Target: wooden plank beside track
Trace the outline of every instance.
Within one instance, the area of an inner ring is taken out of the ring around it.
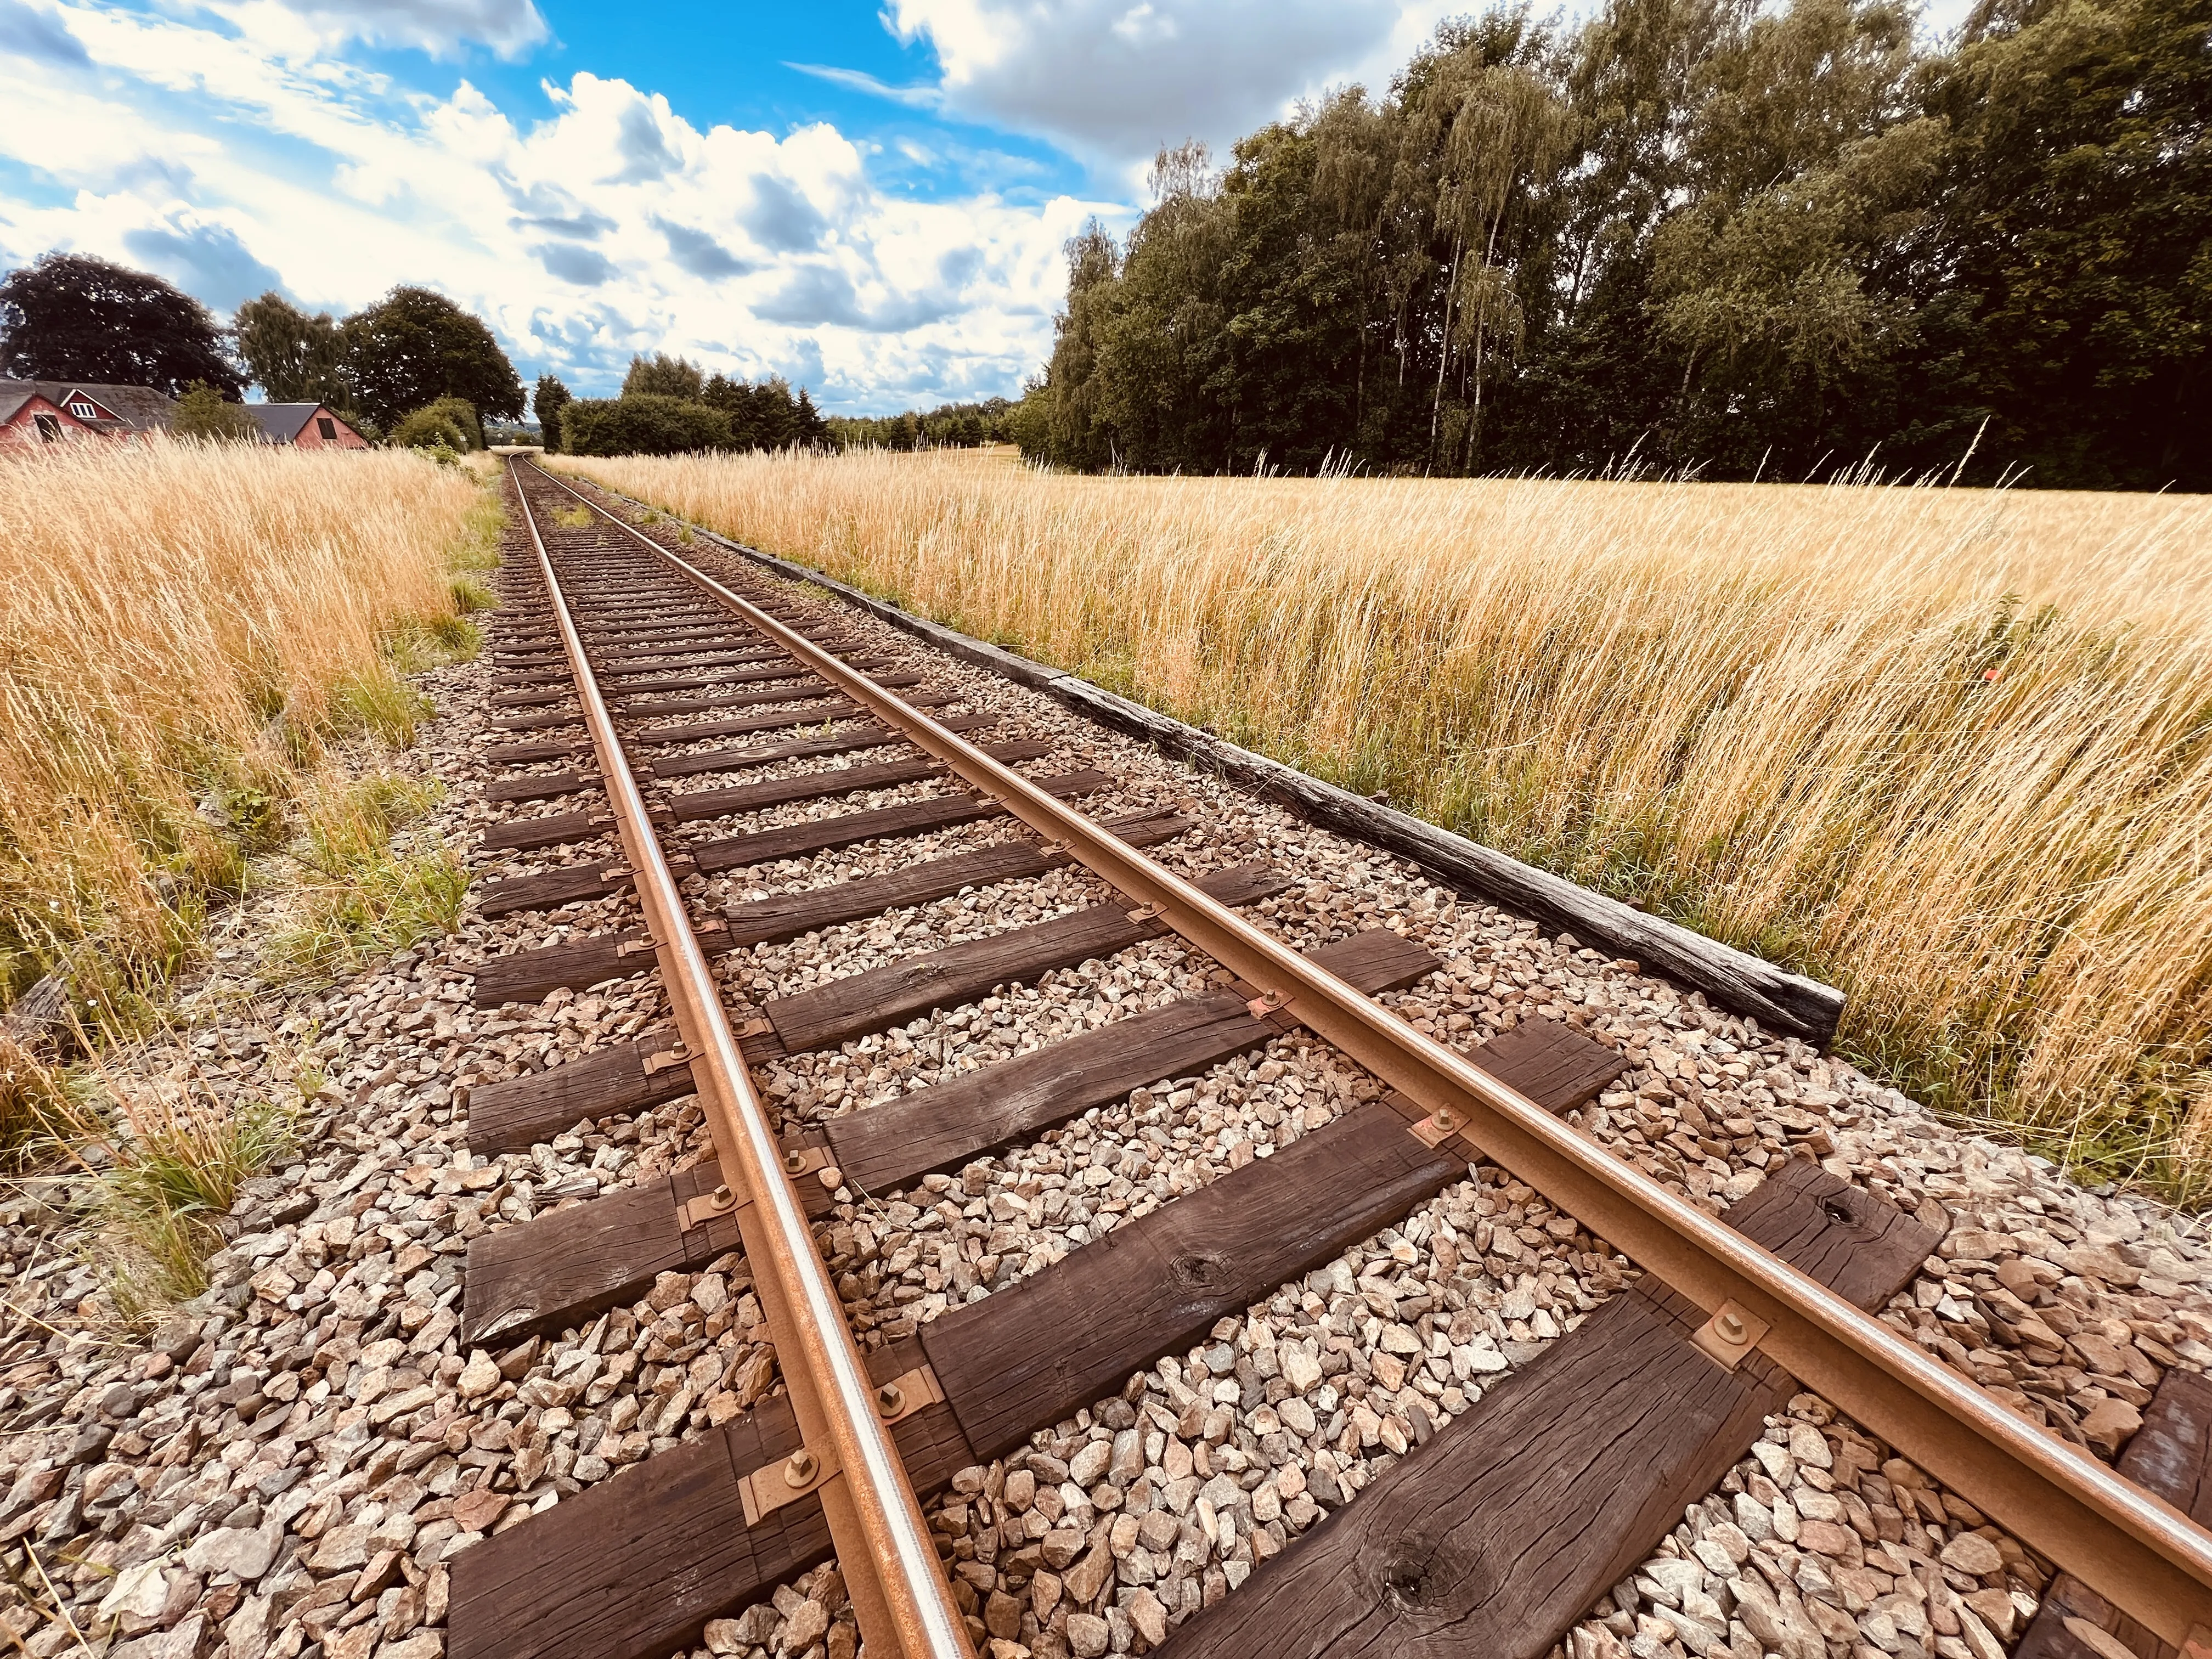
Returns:
[[[1609,1302],[1539,1358],[1491,1387],[1476,1405],[1376,1478],[1352,1501],[1258,1571],[1241,1590],[1182,1626],[1160,1650],[1185,1659],[1358,1659],[1462,1652],[1498,1659],[1538,1659],[1741,1459],[1796,1384],[1757,1354],[1730,1373],[1705,1358],[1689,1341],[1705,1315],[1677,1295],[1638,1286]],[[1942,1233],[1803,1160],[1790,1160],[1728,1213],[1738,1231],[1865,1308],[1878,1305],[1911,1278]]]

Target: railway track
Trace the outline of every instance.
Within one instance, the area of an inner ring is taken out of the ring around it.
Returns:
[[[1500,1166],[1558,1210],[1570,1237],[1632,1260],[1644,1276],[1443,1421],[1419,1415],[1413,1448],[1328,1518],[1147,1644],[1181,1656],[1545,1652],[1706,1495],[1801,1386],[1823,1397],[2064,1570],[2037,1652],[2103,1652],[2076,1626],[2152,1650],[2212,1651],[2212,1539],[2163,1498],[2196,1499],[2179,1471],[2212,1414],[2197,1380],[2172,1372],[2124,1476],[2034,1428],[1870,1316],[1917,1275],[1942,1231],[1802,1158],[1780,1162],[1719,1221],[1603,1151],[1567,1120],[1624,1069],[1621,1055],[1564,1024],[1530,1018],[1468,1058],[1377,1001],[1439,966],[1385,919],[1299,951],[1255,920],[1297,872],[1213,848],[1194,809],[1086,812],[1114,778],[1055,764],[1052,743],[1018,737],[833,603],[726,560],[709,572],[689,536],[516,462],[512,483],[529,550],[510,562],[493,647],[508,772],[487,791],[509,810],[483,848],[544,866],[478,884],[485,915],[584,919],[481,965],[475,1000],[487,1007],[656,974],[665,1012],[629,1042],[471,1094],[470,1148],[499,1154],[696,1095],[711,1154],[696,1165],[475,1238],[469,1249],[462,1345],[489,1348],[585,1327],[675,1274],[741,1262],[759,1300],[782,1383],[742,1413],[456,1556],[447,1650],[456,1659],[665,1653],[834,1555],[870,1653],[954,1655],[1013,1644],[997,1609],[939,1559],[923,1503],[1045,1428],[1075,1424],[1068,1504],[1152,1433],[1198,1448],[1152,1514],[1198,1515],[1210,1544],[1255,1525],[1232,1419],[1276,1421],[1297,1391],[1251,1365],[1178,1382],[1167,1411],[1127,1384],[1426,1204],[1480,1163]],[[921,1223],[950,1175],[1121,1100],[1290,1040],[1319,1046],[1365,1079],[1356,1103],[1065,1255],[894,1334],[852,1315],[854,1287],[828,1237],[854,1206],[901,1205]],[[946,1009],[990,1020],[1006,988],[1164,939],[1213,963],[1200,990],[1011,1052],[866,1110],[799,1121],[755,1080],[796,1056],[859,1052]],[[1072,1542],[991,1492],[957,1492],[1006,1515],[1004,1547],[1075,1591],[1111,1571],[1117,1525],[1163,1547],[1189,1529],[1103,1514]],[[800,989],[755,996],[729,970],[750,953],[829,929],[863,927],[870,948]],[[1051,914],[1010,928],[930,938],[944,901],[1020,882],[1058,882]],[[881,851],[872,873],[793,891],[744,884],[778,862],[858,846]],[[1427,1310],[1396,1369],[1474,1382]]]

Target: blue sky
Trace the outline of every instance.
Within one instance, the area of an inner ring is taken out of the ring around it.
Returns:
[[[611,390],[633,352],[670,349],[734,374],[784,374],[833,410],[868,413],[1017,392],[1050,350],[1051,319],[1065,292],[1061,245],[1094,213],[1121,229],[1143,205],[1146,165],[1159,144],[1200,137],[1224,151],[1231,139],[1328,87],[1358,80],[1378,88],[1452,7],[1443,0],[885,0],[882,5],[597,4],[532,0],[0,0],[0,265],[68,247],[161,271],[221,313],[272,286],[310,307],[352,309],[401,282],[437,286],[490,320],[527,380],[549,369],[583,394]]]

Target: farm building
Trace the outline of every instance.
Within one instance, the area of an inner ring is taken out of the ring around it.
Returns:
[[[174,400],[151,388],[60,381],[0,380],[0,445],[28,445],[87,434],[125,440],[148,431],[167,428],[173,416]]]
[[[369,445],[346,421],[319,403],[252,404],[245,406],[259,424],[263,442],[306,448],[368,448]]]

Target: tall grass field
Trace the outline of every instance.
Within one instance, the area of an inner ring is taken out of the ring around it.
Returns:
[[[2000,1122],[2081,1168],[2201,1198],[2212,1179],[2212,499],[1929,488],[1577,481],[1084,477],[1047,474],[973,454],[640,459],[563,463],[619,490],[1093,680],[1525,860],[1840,986],[1850,994],[1842,1047],[1874,1071],[1957,1117]]]
[[[471,631],[459,612],[489,596],[454,567],[459,550],[483,545],[498,509],[477,477],[404,452],[323,453],[156,441],[125,446],[60,445],[0,460],[0,1007],[60,965],[91,1001],[161,979],[186,950],[210,901],[240,888],[246,860],[290,839],[300,808],[332,797],[331,749],[357,737],[404,741],[421,709],[399,675],[416,659],[464,646]]]

